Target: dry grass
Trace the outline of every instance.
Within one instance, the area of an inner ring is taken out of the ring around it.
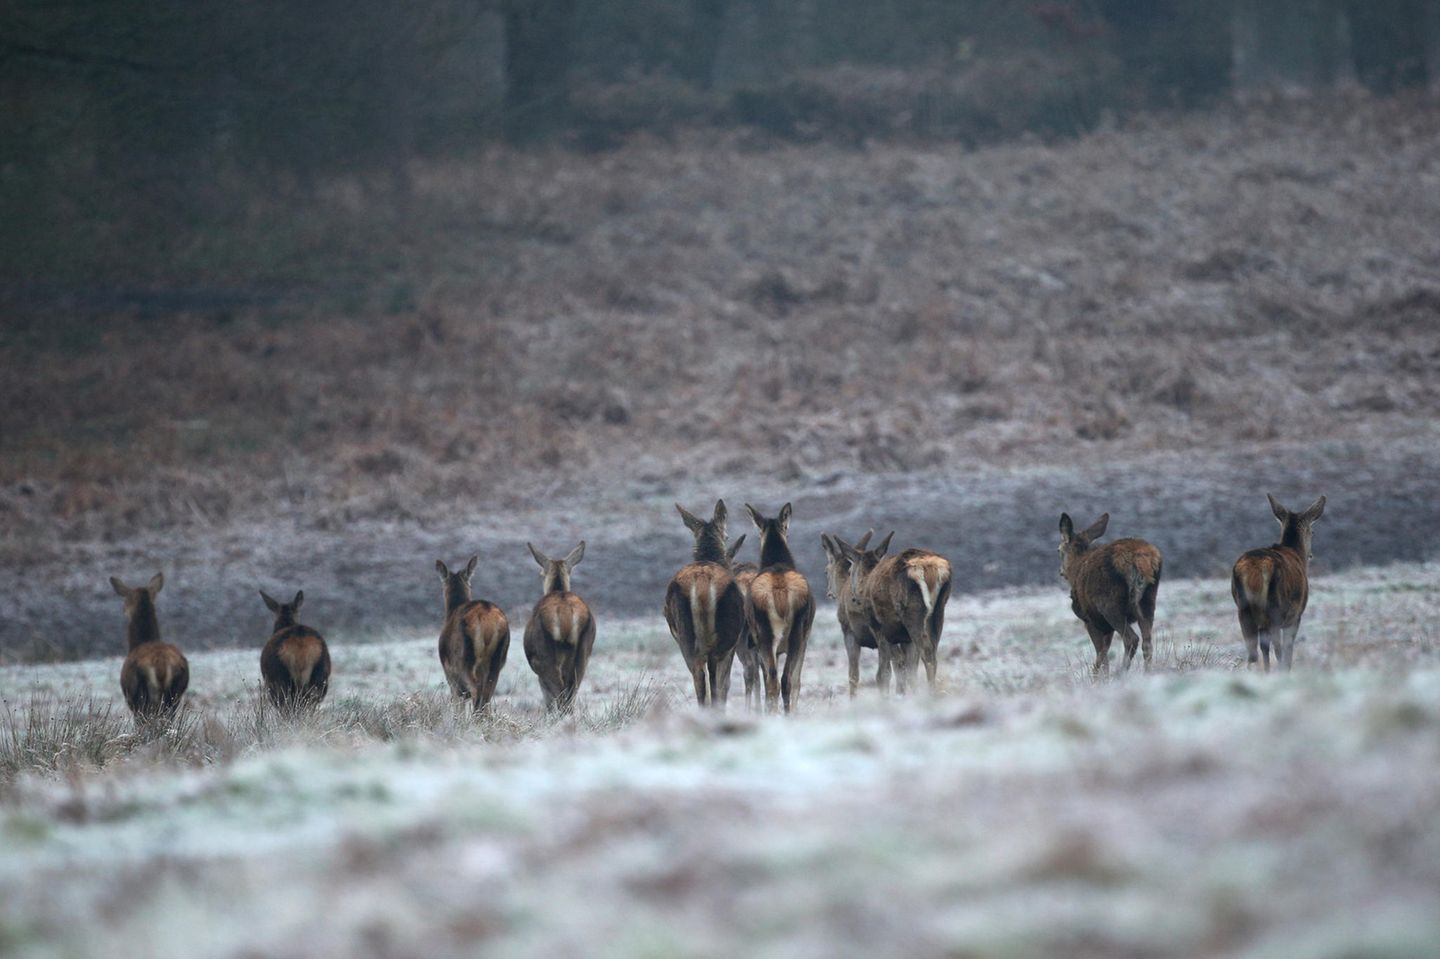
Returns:
[[[510,498],[542,495],[581,475],[677,477],[698,457],[717,475],[750,473],[760,458],[794,480],[845,470],[952,468],[970,461],[1031,462],[1067,449],[1085,457],[1263,441],[1397,434],[1437,415],[1436,354],[1427,331],[1440,295],[1434,264],[1434,111],[1414,101],[1358,102],[1144,121],[1059,147],[1009,146],[968,153],[947,148],[776,146],[757,151],[715,136],[662,145],[642,139],[602,156],[492,150],[467,161],[416,168],[417,195],[403,217],[388,215],[359,183],[335,182],[304,216],[338,244],[334,259],[387,264],[362,271],[384,301],[354,309],[205,310],[177,317],[69,317],[58,324],[92,331],[91,346],[60,351],[22,321],[7,334],[7,374],[0,389],[0,503],[13,526],[83,535],[123,534],[143,525],[220,523],[287,502],[333,525],[361,515],[412,520],[473,495],[477,467]],[[789,416],[783,427],[747,415],[758,404],[779,404]]]

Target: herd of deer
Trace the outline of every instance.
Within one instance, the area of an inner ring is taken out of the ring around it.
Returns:
[[[746,536],[727,541],[727,509],[721,499],[708,521],[675,506],[694,538],[693,561],[676,572],[666,591],[664,615],[691,675],[698,704],[724,706],[735,656],[741,659],[747,705],[757,709],[762,677],[765,709],[790,711],[798,700],[805,653],[817,603],[789,548],[790,503],[771,519],[746,506],[759,538],[758,564],[735,562]],[[861,648],[878,652],[877,688],[906,693],[923,662],[931,688],[937,680],[937,650],[952,582],[952,565],[937,553],[912,548],[888,556],[893,532],[872,549],[870,531],[852,545],[831,534],[820,536],[827,558],[827,594],[834,600],[848,658],[850,694],[858,691]],[[1098,545],[1109,523],[1109,513],[1079,533],[1067,513],[1059,518],[1061,575],[1070,584],[1072,609],[1084,625],[1096,650],[1094,673],[1108,671],[1111,639],[1121,633],[1126,670],[1140,648],[1147,670],[1151,664],[1153,619],[1163,560],[1156,546],[1133,537]],[[1278,666],[1288,671],[1307,599],[1312,524],[1324,513],[1325,496],[1298,514],[1268,497],[1282,530],[1280,543],[1244,553],[1233,566],[1231,587],[1249,660],[1269,670],[1272,646]],[[542,591],[524,633],[525,654],[539,681],[547,709],[569,710],[582,683],[597,631],[589,605],[571,590],[571,570],[584,558],[584,541],[563,559],[554,560],[527,544],[542,573]],[[507,657],[511,631],[505,614],[495,603],[471,598],[471,584],[478,556],[456,573],[437,560],[446,611],[438,653],[450,690],[478,711],[488,706]],[[125,602],[129,649],[120,674],[125,701],[140,722],[170,721],[189,683],[189,665],[178,647],[161,641],[155,599],[164,584],[159,572],[146,586],[131,588],[112,576],[111,584]],[[260,656],[261,677],[270,701],[286,712],[314,706],[325,697],[330,677],[330,656],[322,635],[295,619],[305,596],[300,591],[286,604],[260,592],[275,618],[273,631]]]

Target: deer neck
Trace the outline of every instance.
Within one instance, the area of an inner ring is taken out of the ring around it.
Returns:
[[[759,565],[762,570],[776,567],[791,569],[795,568],[795,561],[787,543],[782,536],[766,536],[762,542]]]
[[[278,632],[284,629],[297,625],[297,621],[293,612],[286,612],[277,614],[272,632]]]
[[[725,566],[729,565],[726,547],[723,536],[716,532],[705,532],[696,541],[693,553],[694,562],[710,562]]]
[[[546,572],[542,587],[542,594],[565,592],[570,592],[570,583],[568,573],[551,570]]]
[[[447,617],[457,609],[470,601],[469,590],[451,589],[445,590],[446,612]]]
[[[147,596],[139,600],[127,623],[127,634],[128,648],[132,650],[143,644],[160,640],[160,630],[157,614],[152,600]]]
[[[1287,526],[1283,531],[1279,546],[1293,551],[1297,554],[1302,566],[1308,566],[1309,547],[1300,529],[1294,526]]]

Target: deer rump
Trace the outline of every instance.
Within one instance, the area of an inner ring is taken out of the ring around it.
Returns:
[[[293,626],[276,633],[266,644],[261,657],[261,673],[271,697],[276,702],[310,696],[318,700],[326,694],[331,667],[329,655],[323,640],[317,632],[304,626]]]
[[[593,643],[596,628],[594,619],[588,607],[579,597],[571,593],[550,593],[542,597],[534,609],[525,633],[524,646],[528,662],[538,675],[543,673],[557,681],[559,689],[573,691],[580,668],[580,661]]]
[[[122,664],[121,679],[122,692],[130,709],[137,714],[151,713],[158,710],[173,711],[188,687],[189,673],[188,662],[178,648],[170,644],[153,642],[144,644],[130,653]]]
[[[918,621],[928,625],[928,634],[935,640],[943,628],[944,613],[952,585],[952,569],[949,562],[937,554],[928,551],[911,549],[883,560],[871,574],[880,587],[872,592],[869,603],[872,633],[898,645],[911,642],[913,638],[908,628],[897,628]]]
[[[1307,574],[1295,550],[1272,548],[1249,550],[1236,562],[1232,575],[1232,595],[1238,607],[1259,631],[1293,627],[1298,623],[1306,607],[1308,596]]]
[[[672,634],[688,659],[710,659],[733,652],[745,624],[744,601],[739,587],[729,572],[715,564],[697,563],[682,568],[668,586],[664,609],[665,617]]]

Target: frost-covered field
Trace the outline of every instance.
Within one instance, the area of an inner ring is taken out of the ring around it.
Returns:
[[[735,688],[727,717],[700,715],[688,701],[677,652],[659,620],[603,623],[579,717],[546,721],[517,640],[491,718],[475,724],[447,706],[429,634],[357,643],[332,635],[335,675],[330,698],[314,720],[290,729],[256,706],[257,650],[193,655],[191,715],[166,741],[135,745],[112,713],[119,660],[0,670],[0,953],[19,956],[446,956],[478,953],[545,956],[969,956],[1434,955],[1440,932],[1440,565],[1358,571],[1317,581],[1295,674],[1264,676],[1237,669],[1240,646],[1224,581],[1163,585],[1156,672],[1092,685],[1089,646],[1060,589],[955,598],[946,625],[943,696],[905,703],[844,695],[844,659],[831,610],[818,616],[799,716],[750,718]],[[31,719],[64,720],[63,703],[89,698],[91,721],[70,736],[25,732]]]

